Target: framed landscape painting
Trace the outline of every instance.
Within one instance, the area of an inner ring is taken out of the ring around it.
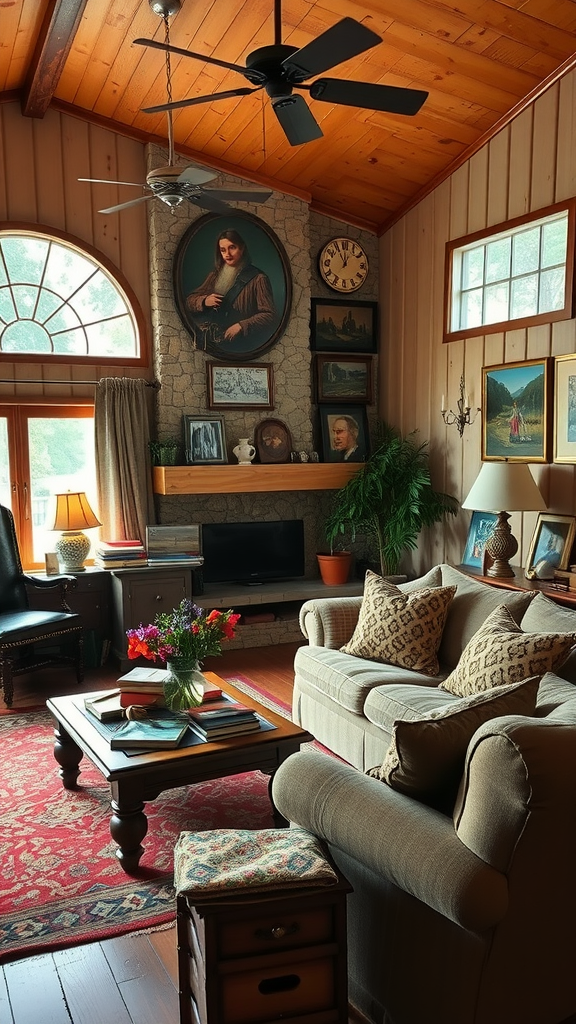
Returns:
[[[482,460],[487,461],[549,462],[550,376],[548,358],[536,360],[483,367],[482,435]]]
[[[372,399],[372,356],[351,356],[317,355],[315,360],[317,402],[363,402],[370,403]]]
[[[375,353],[377,349],[377,301],[361,301],[312,298],[311,303],[311,350],[347,353],[355,352]]]
[[[555,357],[554,390],[554,450],[553,461],[559,463],[576,463],[576,354],[559,356]]]
[[[227,456],[224,421],[222,416],[213,416],[207,415],[183,415],[186,461],[188,465],[227,464]]]

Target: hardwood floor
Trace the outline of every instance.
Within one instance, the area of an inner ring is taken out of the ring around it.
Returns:
[[[178,1020],[177,970],[175,926],[142,934],[132,934],[11,962],[0,967],[0,1024],[151,1024],[175,1024]],[[223,675],[241,673],[290,704],[293,678],[293,662],[298,643],[226,652],[220,657],[206,660],[204,667]],[[72,671],[54,669],[15,678],[14,710],[43,704],[48,696],[76,692],[78,687]],[[85,689],[96,689],[114,685],[119,672],[111,665],[102,669],[86,671]],[[0,700],[0,711],[6,706]]]

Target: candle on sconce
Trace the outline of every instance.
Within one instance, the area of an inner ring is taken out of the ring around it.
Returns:
[[[469,395],[470,394],[466,393],[465,400],[465,408],[468,409],[470,408],[470,404]]]
[[[443,393],[442,397],[441,406],[441,413],[443,413],[446,411],[445,400],[445,396]]]

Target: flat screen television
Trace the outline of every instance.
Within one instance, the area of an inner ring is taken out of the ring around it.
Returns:
[[[304,535],[303,519],[277,521],[237,522],[206,524],[202,525],[202,552],[204,557],[203,576],[206,583],[234,582],[249,585],[261,584],[266,582],[303,577],[305,572]]]

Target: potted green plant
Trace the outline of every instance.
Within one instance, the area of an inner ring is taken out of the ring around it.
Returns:
[[[454,497],[434,490],[431,484],[427,442],[417,443],[413,433],[406,436],[382,421],[378,426],[373,450],[360,470],[336,493],[325,525],[326,537],[332,553],[339,539],[348,535],[353,543],[357,534],[363,534],[375,544],[381,575],[388,576],[396,573],[403,551],[415,548],[418,537],[423,527],[432,525],[448,514],[455,515],[460,505]]]
[[[169,437],[162,440],[149,441],[148,445],[153,465],[164,466],[176,465],[179,445],[179,440],[173,437]]]

